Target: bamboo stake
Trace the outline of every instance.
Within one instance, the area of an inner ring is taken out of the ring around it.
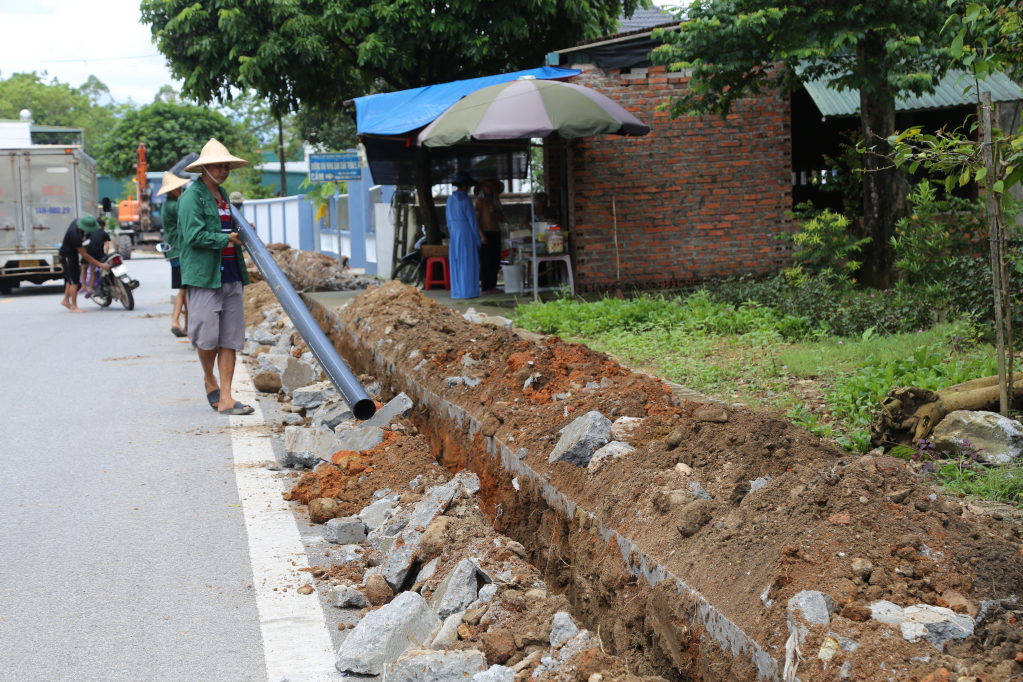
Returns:
[[[613,227],[614,227],[614,244],[616,259],[616,288],[615,295],[617,299],[623,299],[623,295],[620,286],[620,261],[618,243],[618,238],[616,214],[616,198],[613,194],[612,199]]]
[[[993,286],[999,384],[999,398],[1000,412],[1004,415],[1008,416],[1009,404],[1006,368],[1004,327],[1002,305],[1003,296],[1000,233],[997,217],[996,199],[992,187],[992,179],[994,175],[992,145],[991,120],[991,98],[989,90],[982,93],[982,127],[984,150],[984,164],[988,172],[985,179],[991,260]]]

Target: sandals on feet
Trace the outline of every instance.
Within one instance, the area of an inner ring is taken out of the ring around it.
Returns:
[[[187,336],[186,332],[178,327],[171,326],[171,331],[173,335],[179,338],[182,338]]]
[[[255,409],[250,406],[244,405],[238,401],[236,401],[233,407],[227,410],[220,412],[220,414],[234,416],[248,415],[253,413]]]
[[[207,398],[210,405],[213,410],[218,410],[217,404],[219,401],[220,396],[220,392],[219,388],[211,392],[207,393]],[[205,390],[205,384],[204,387]]]

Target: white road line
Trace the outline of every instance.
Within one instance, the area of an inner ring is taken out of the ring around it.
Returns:
[[[300,595],[296,589],[312,581],[309,574],[297,571],[309,565],[294,516],[281,496],[285,486],[264,465],[273,455],[269,440],[252,427],[263,425],[263,415],[247,369],[240,362],[236,369],[233,390],[236,399],[255,408],[253,415],[230,417],[231,432],[237,487],[245,518],[260,624],[263,640],[268,682],[279,682],[285,676],[292,682],[316,682],[341,679],[334,667],[335,656],[321,605],[316,594]]]

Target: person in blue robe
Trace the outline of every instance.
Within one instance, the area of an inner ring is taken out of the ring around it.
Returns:
[[[452,183],[457,190],[447,200],[445,211],[449,236],[449,258],[452,299],[468,299],[480,297],[479,255],[478,250],[481,244],[481,237],[477,222],[474,203],[467,190],[476,183],[466,171],[459,171]]]

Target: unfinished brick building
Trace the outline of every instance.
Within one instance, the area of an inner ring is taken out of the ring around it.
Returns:
[[[675,288],[717,276],[769,273],[785,265],[788,249],[774,237],[788,228],[792,199],[791,115],[788,95],[741,100],[726,120],[714,116],[672,118],[659,107],[684,92],[689,78],[649,64],[647,55],[654,45],[648,29],[557,52],[560,65],[584,71],[573,82],[600,90],[651,126],[651,133],[639,139],[610,136],[573,140],[549,139],[545,157],[546,179],[551,200],[568,223],[577,287],[580,292],[605,291],[616,287],[646,289]]]

